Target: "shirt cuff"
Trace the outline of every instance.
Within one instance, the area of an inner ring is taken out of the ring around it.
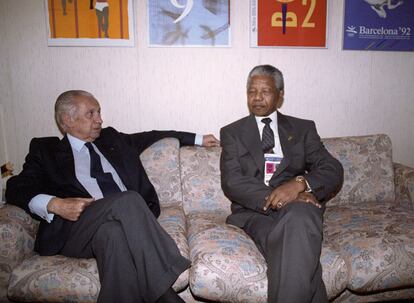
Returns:
[[[202,146],[203,140],[203,135],[197,134],[196,133],[194,145]]]
[[[54,196],[44,194],[40,194],[34,197],[33,197],[29,203],[29,208],[31,212],[37,215],[45,220],[49,223],[51,223],[54,217],[54,214],[50,213],[48,213],[47,208],[47,206],[50,201]]]

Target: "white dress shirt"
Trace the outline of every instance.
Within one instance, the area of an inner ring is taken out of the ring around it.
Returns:
[[[259,131],[260,137],[261,140],[262,138],[263,129],[265,125],[261,120],[265,118],[269,118],[273,121],[270,124],[270,128],[271,128],[274,134],[274,138],[275,146],[273,150],[276,156],[283,158],[283,154],[280,142],[277,126],[277,115],[275,110],[273,113],[268,116],[255,116]]]

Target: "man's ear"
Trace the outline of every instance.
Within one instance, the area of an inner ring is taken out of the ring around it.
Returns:
[[[277,108],[281,108],[283,104],[284,100],[284,90],[281,90],[279,93],[279,94],[277,102]]]
[[[67,113],[63,113],[61,117],[62,123],[62,128],[66,130],[71,128],[74,122],[72,117]]]

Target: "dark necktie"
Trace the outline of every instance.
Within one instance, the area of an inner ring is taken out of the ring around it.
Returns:
[[[87,142],[85,145],[89,151],[91,162],[90,173],[91,177],[96,179],[98,185],[101,190],[104,197],[105,197],[111,194],[116,193],[121,191],[117,184],[115,182],[111,173],[105,173],[103,170],[101,161],[100,157],[94,149],[91,143]]]
[[[275,145],[274,137],[274,133],[270,127],[270,123],[273,121],[269,118],[264,118],[260,121],[265,124],[262,134],[262,148],[264,153],[273,153],[273,149]]]

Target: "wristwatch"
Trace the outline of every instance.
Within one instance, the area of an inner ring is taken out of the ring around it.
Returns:
[[[296,182],[305,184],[306,188],[305,187],[305,192],[312,192],[312,190],[309,184],[305,178],[304,176],[298,175],[300,176],[296,176],[295,179]]]

